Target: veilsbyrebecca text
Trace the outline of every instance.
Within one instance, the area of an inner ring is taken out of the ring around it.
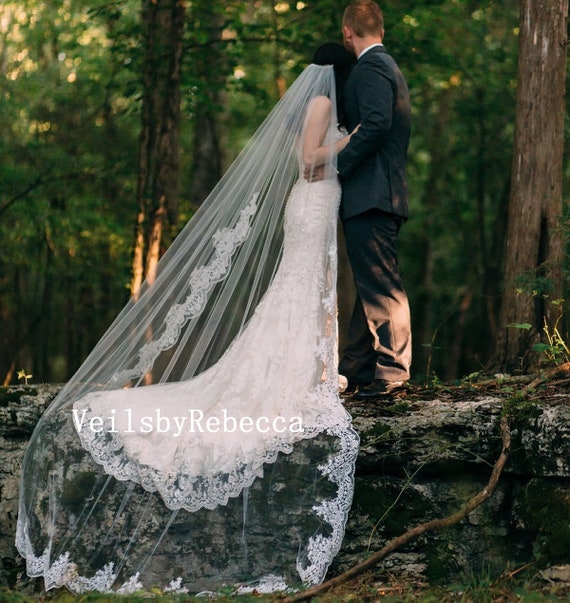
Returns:
[[[274,432],[278,433],[303,431],[302,417],[293,417],[287,418],[280,416],[270,418],[264,416],[256,417],[244,416],[236,417],[229,414],[226,409],[222,410],[221,416],[209,416],[205,419],[203,411],[196,409],[188,409],[188,414],[183,416],[166,416],[162,414],[160,409],[155,409],[153,415],[141,416],[135,416],[131,408],[126,408],[117,413],[113,408],[107,416],[92,415],[88,416],[88,410],[72,409],[73,421],[78,432],[87,429],[95,433],[105,432],[114,433],[148,434],[153,432],[158,433],[168,433],[176,438],[185,433],[232,433],[237,432],[250,433],[256,431],[263,433]]]

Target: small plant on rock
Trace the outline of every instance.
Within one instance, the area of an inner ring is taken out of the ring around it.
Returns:
[[[24,379],[24,383],[27,387],[28,383],[28,379],[32,379],[33,375],[29,374],[23,369],[17,372],[18,381],[19,380]]]

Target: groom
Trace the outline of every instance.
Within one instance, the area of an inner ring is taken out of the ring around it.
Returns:
[[[344,106],[348,132],[361,125],[338,157],[338,170],[342,188],[341,216],[348,255],[356,285],[357,297],[349,328],[348,341],[339,365],[339,371],[349,382],[347,393],[353,393],[353,398],[364,400],[386,397],[403,388],[410,376],[411,352],[411,332],[408,300],[399,275],[397,256],[397,237],[400,227],[408,215],[408,198],[406,174],[406,161],[410,132],[410,100],[406,82],[399,68],[382,44],[384,34],[383,15],[377,4],[370,0],[355,0],[349,4],[343,15],[342,28],[345,45],[358,59],[346,84]]]

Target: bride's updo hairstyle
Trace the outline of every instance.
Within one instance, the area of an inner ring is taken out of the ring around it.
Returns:
[[[343,113],[343,109],[344,89],[347,79],[356,60],[353,54],[342,45],[331,41],[320,46],[315,52],[311,62],[317,65],[332,65],[334,70],[336,94],[336,101],[339,125],[344,126]]]

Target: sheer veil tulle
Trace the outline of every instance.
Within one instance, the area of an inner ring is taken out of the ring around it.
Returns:
[[[126,592],[156,586],[165,590],[218,590],[222,584],[253,584],[271,590],[320,582],[340,546],[353,489],[353,474],[358,438],[338,397],[336,342],[336,213],[340,196],[332,151],[323,182],[310,184],[299,177],[302,166],[299,152],[313,98],[330,98],[331,110],[324,146],[338,138],[333,67],[310,65],[297,79],[163,257],[155,273],[125,307],[73,378],[66,384],[37,425],[24,458],[16,542],[31,577],[42,576],[47,589],[64,585],[76,592],[94,590]]]

